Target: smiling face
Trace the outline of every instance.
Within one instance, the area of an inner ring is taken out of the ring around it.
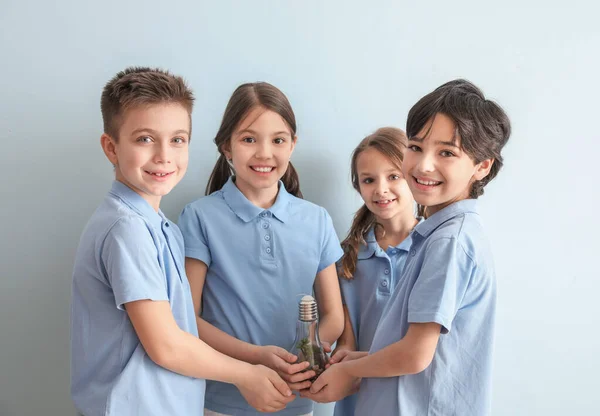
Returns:
[[[118,139],[113,138],[106,134],[102,135],[101,142],[106,155],[115,167],[116,179],[128,186],[144,198],[154,209],[158,210],[161,198],[170,192],[173,188],[182,178],[187,170],[188,160],[188,148],[190,136],[190,120],[188,111],[182,106],[178,104],[154,104],[135,107],[125,111],[122,125],[119,130]]]
[[[399,166],[394,165],[389,158],[376,149],[371,147],[361,152],[356,159],[356,169],[358,177],[359,191],[366,206],[375,216],[380,224],[393,220],[405,214],[413,219],[413,199],[410,190]]]
[[[275,197],[278,190],[278,182],[286,172],[292,152],[296,143],[296,138],[292,133],[289,126],[279,114],[260,106],[255,106],[236,128],[231,137],[228,148],[223,153],[231,162],[235,171],[236,185],[248,199],[262,199],[265,195]]]
[[[438,113],[413,137],[409,137],[407,149],[404,156],[403,171],[416,202],[427,207],[427,214],[431,215],[453,203],[468,198],[471,186],[475,180],[481,180],[489,173],[493,160],[488,158],[477,164],[462,148],[460,138],[456,132],[456,126],[452,119],[442,113]]]

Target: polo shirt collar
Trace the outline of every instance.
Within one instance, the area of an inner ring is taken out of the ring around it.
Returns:
[[[157,213],[143,197],[126,185],[119,181],[113,181],[111,189],[109,193],[120,200],[131,209],[143,217],[150,221],[151,224],[158,229],[161,229],[162,222],[167,220],[166,218],[160,210]]]
[[[477,201],[474,199],[466,199],[451,204],[420,223],[416,226],[414,231],[423,237],[426,238],[436,229],[442,224],[447,221],[460,215],[467,213],[478,213],[477,206]]]
[[[224,200],[236,215],[245,222],[249,222],[265,211],[270,211],[276,218],[282,222],[286,222],[289,217],[289,203],[292,197],[287,191],[281,181],[279,181],[279,190],[274,204],[268,209],[264,209],[255,205],[249,201],[237,187],[233,181],[231,176],[222,188]]]

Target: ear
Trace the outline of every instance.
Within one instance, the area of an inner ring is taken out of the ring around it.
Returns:
[[[479,163],[475,166],[475,171],[473,177],[474,179],[478,181],[483,179],[488,175],[495,160],[493,158],[491,159],[486,159]]]
[[[291,153],[292,154],[294,150],[298,140],[298,136],[296,134],[294,137],[293,135],[292,142],[292,146],[290,154],[291,157]]]
[[[223,144],[221,148],[222,152],[227,160],[231,160],[232,159],[231,144],[231,140],[230,140]]]
[[[116,149],[117,145],[115,140],[107,134],[103,133],[100,139],[102,148],[105,154],[109,160],[113,165],[118,165],[118,157],[116,153]]]

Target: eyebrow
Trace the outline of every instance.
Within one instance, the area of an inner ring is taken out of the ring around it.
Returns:
[[[257,132],[251,129],[245,129],[240,131],[236,133],[239,135],[240,135],[244,133],[249,133],[255,135],[257,135]],[[291,135],[289,132],[285,131],[280,131],[272,133],[273,136],[283,135],[287,135],[291,137]]]
[[[400,170],[401,169],[394,168],[392,169],[388,169],[388,170],[384,172],[386,173],[399,172]],[[372,176],[374,175],[369,172],[361,172],[360,171],[359,176]]]
[[[459,148],[456,143],[455,141],[435,141],[435,144],[438,144],[450,146],[452,147]],[[416,136],[415,136],[408,138],[409,143],[411,141],[419,143],[421,143],[425,140]]]
[[[131,134],[133,135],[145,132],[149,133],[153,135],[159,135],[159,132],[155,130],[147,128],[141,128],[134,130]],[[189,135],[188,131],[184,129],[179,129],[172,133],[172,135],[184,134]]]

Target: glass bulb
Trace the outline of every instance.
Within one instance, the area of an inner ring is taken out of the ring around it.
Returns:
[[[310,365],[305,371],[313,370],[317,375],[310,380],[313,381],[325,370],[325,366],[328,362],[328,358],[324,351],[319,339],[318,330],[318,313],[316,301],[312,296],[307,295],[302,298],[299,304],[299,314],[296,326],[296,334],[294,344],[290,350],[290,352],[298,357],[297,363],[308,361]]]

